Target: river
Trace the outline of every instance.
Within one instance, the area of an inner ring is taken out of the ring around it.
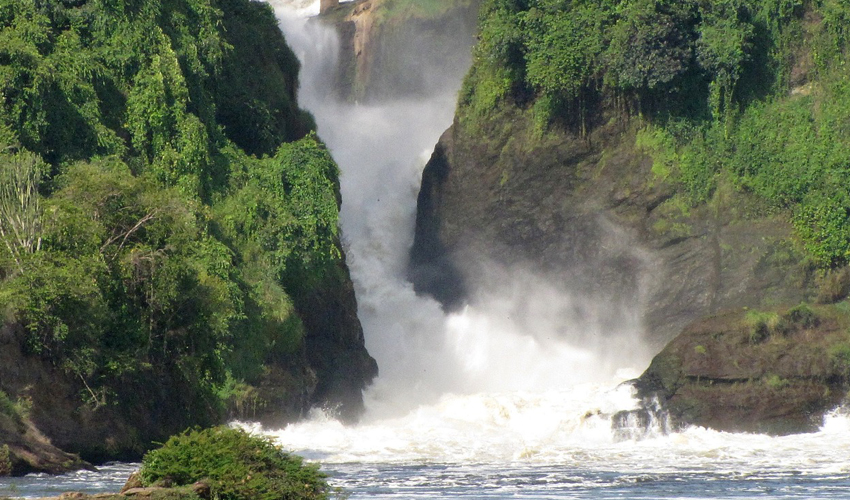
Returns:
[[[663,420],[651,426],[612,430],[611,415],[638,405],[626,380],[638,376],[654,354],[642,346],[637,311],[617,311],[618,324],[612,327],[608,319],[613,305],[586,299],[528,269],[504,271],[503,285],[478,293],[475,303],[448,315],[431,299],[416,296],[405,277],[406,256],[412,242],[416,197],[422,169],[439,136],[451,124],[461,74],[443,74],[432,92],[413,98],[366,104],[339,102],[328,87],[338,48],[335,32],[305,20],[318,10],[313,0],[271,0],[290,43],[303,62],[301,104],[315,115],[321,135],[340,166],[343,197],[342,229],[369,351],[378,361],[381,375],[365,393],[367,411],[359,425],[345,427],[332,417],[332,411],[314,410],[305,421],[280,429],[263,429],[248,423],[238,424],[273,438],[285,448],[321,463],[330,480],[353,498],[404,499],[457,498],[484,499],[593,498],[597,499],[798,498],[850,498],[850,417],[838,410],[826,418],[819,433],[781,437],[724,433],[698,428],[669,433]],[[83,472],[55,478],[36,476],[0,480],[0,495],[33,497],[70,489],[90,492],[117,491],[134,465],[114,464],[97,473]]]

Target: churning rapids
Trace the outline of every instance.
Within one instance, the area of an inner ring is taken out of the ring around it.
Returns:
[[[412,241],[416,196],[422,168],[441,133],[451,124],[461,75],[437,74],[425,97],[363,105],[339,102],[329,87],[339,45],[334,32],[305,19],[318,11],[318,0],[271,0],[290,44],[303,62],[301,104],[315,115],[320,132],[340,166],[343,197],[342,226],[369,352],[377,359],[382,373],[365,394],[367,412],[358,426],[344,426],[318,409],[305,421],[279,430],[251,428],[274,438],[285,448],[321,463],[333,482],[356,498],[414,499],[423,498],[627,498],[850,498],[850,417],[838,412],[826,418],[820,433],[782,437],[727,434],[696,428],[665,434],[662,421],[653,428],[612,430],[611,415],[637,406],[630,387],[621,383],[640,374],[653,355],[640,347],[638,317],[618,311],[617,318],[628,318],[611,330],[609,305],[589,302],[524,270],[506,272],[503,289],[489,289],[461,313],[445,314],[433,300],[416,296],[405,278],[406,256]],[[131,468],[116,464],[97,474],[82,472],[58,478],[32,476],[0,482],[0,494],[33,497],[64,491],[118,491]]]

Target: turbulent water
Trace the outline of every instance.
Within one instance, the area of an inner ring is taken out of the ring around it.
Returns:
[[[303,62],[301,103],[315,115],[320,133],[340,165],[343,195],[342,226],[368,348],[379,364],[382,374],[365,394],[367,411],[360,425],[344,426],[318,409],[304,422],[281,429],[250,428],[273,437],[286,448],[322,463],[332,482],[356,498],[414,499],[419,498],[629,498],[850,498],[850,418],[837,412],[826,419],[820,433],[785,437],[727,434],[697,428],[667,434],[663,422],[644,428],[612,430],[611,415],[636,406],[631,387],[621,383],[640,374],[653,354],[641,347],[637,311],[611,311],[612,304],[584,299],[563,284],[550,284],[531,269],[504,270],[499,285],[475,293],[476,300],[462,312],[447,315],[430,299],[417,297],[403,276],[412,239],[416,197],[421,171],[440,134],[451,124],[461,74],[443,74],[439,92],[416,98],[366,105],[339,102],[328,87],[339,49],[334,32],[304,19],[319,10],[313,0],[272,0],[288,40]],[[32,497],[66,490],[117,491],[133,466],[115,465],[98,474],[83,472],[49,480],[39,475],[0,481],[0,494]],[[431,75],[439,72],[439,62],[423,61]]]

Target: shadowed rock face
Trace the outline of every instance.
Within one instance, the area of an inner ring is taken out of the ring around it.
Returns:
[[[323,14],[329,10],[339,6],[339,0],[321,0],[320,5],[320,13]]]
[[[346,422],[356,421],[365,410],[361,391],[378,375],[377,363],[366,350],[363,330],[357,315],[357,302],[347,266],[342,262],[335,271],[326,278],[326,282],[299,299],[299,313],[308,333],[305,340],[307,359],[318,380],[310,402],[316,405],[323,406],[335,413]],[[334,275],[345,277],[337,280]]]
[[[635,130],[639,125],[621,117],[599,116],[599,124],[586,138],[566,131],[536,132],[529,111],[505,105],[493,112],[489,119],[473,124],[458,119],[443,136],[423,174],[409,276],[418,291],[431,294],[451,308],[470,298],[476,289],[486,288],[489,264],[527,266],[582,295],[602,298],[640,313],[648,342],[658,350],[693,320],[728,308],[775,303],[795,304],[813,294],[808,268],[791,243],[791,227],[778,217],[760,216],[755,202],[745,194],[731,191],[713,205],[682,212],[670,202],[676,189],[651,173],[652,161],[635,146]]]
[[[648,400],[656,398],[668,412],[675,426],[698,425],[723,431],[780,434],[814,431],[820,427],[824,414],[839,405],[847,395],[850,357],[846,350],[848,315],[830,306],[819,306],[813,314],[801,314],[797,311],[812,311],[806,307],[761,313],[738,310],[700,320],[689,326],[658,355],[636,383],[641,396]],[[767,316],[771,320],[758,319],[758,315]]]

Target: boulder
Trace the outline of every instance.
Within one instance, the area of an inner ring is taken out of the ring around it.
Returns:
[[[834,306],[802,306],[761,311],[738,309],[711,316],[691,324],[656,356],[649,367],[636,382],[639,395],[648,403],[659,402],[662,410],[668,414],[672,428],[694,425],[730,432],[757,432],[777,435],[816,431],[822,424],[824,415],[844,402],[850,388],[850,341],[847,334],[850,317],[845,303]]]

